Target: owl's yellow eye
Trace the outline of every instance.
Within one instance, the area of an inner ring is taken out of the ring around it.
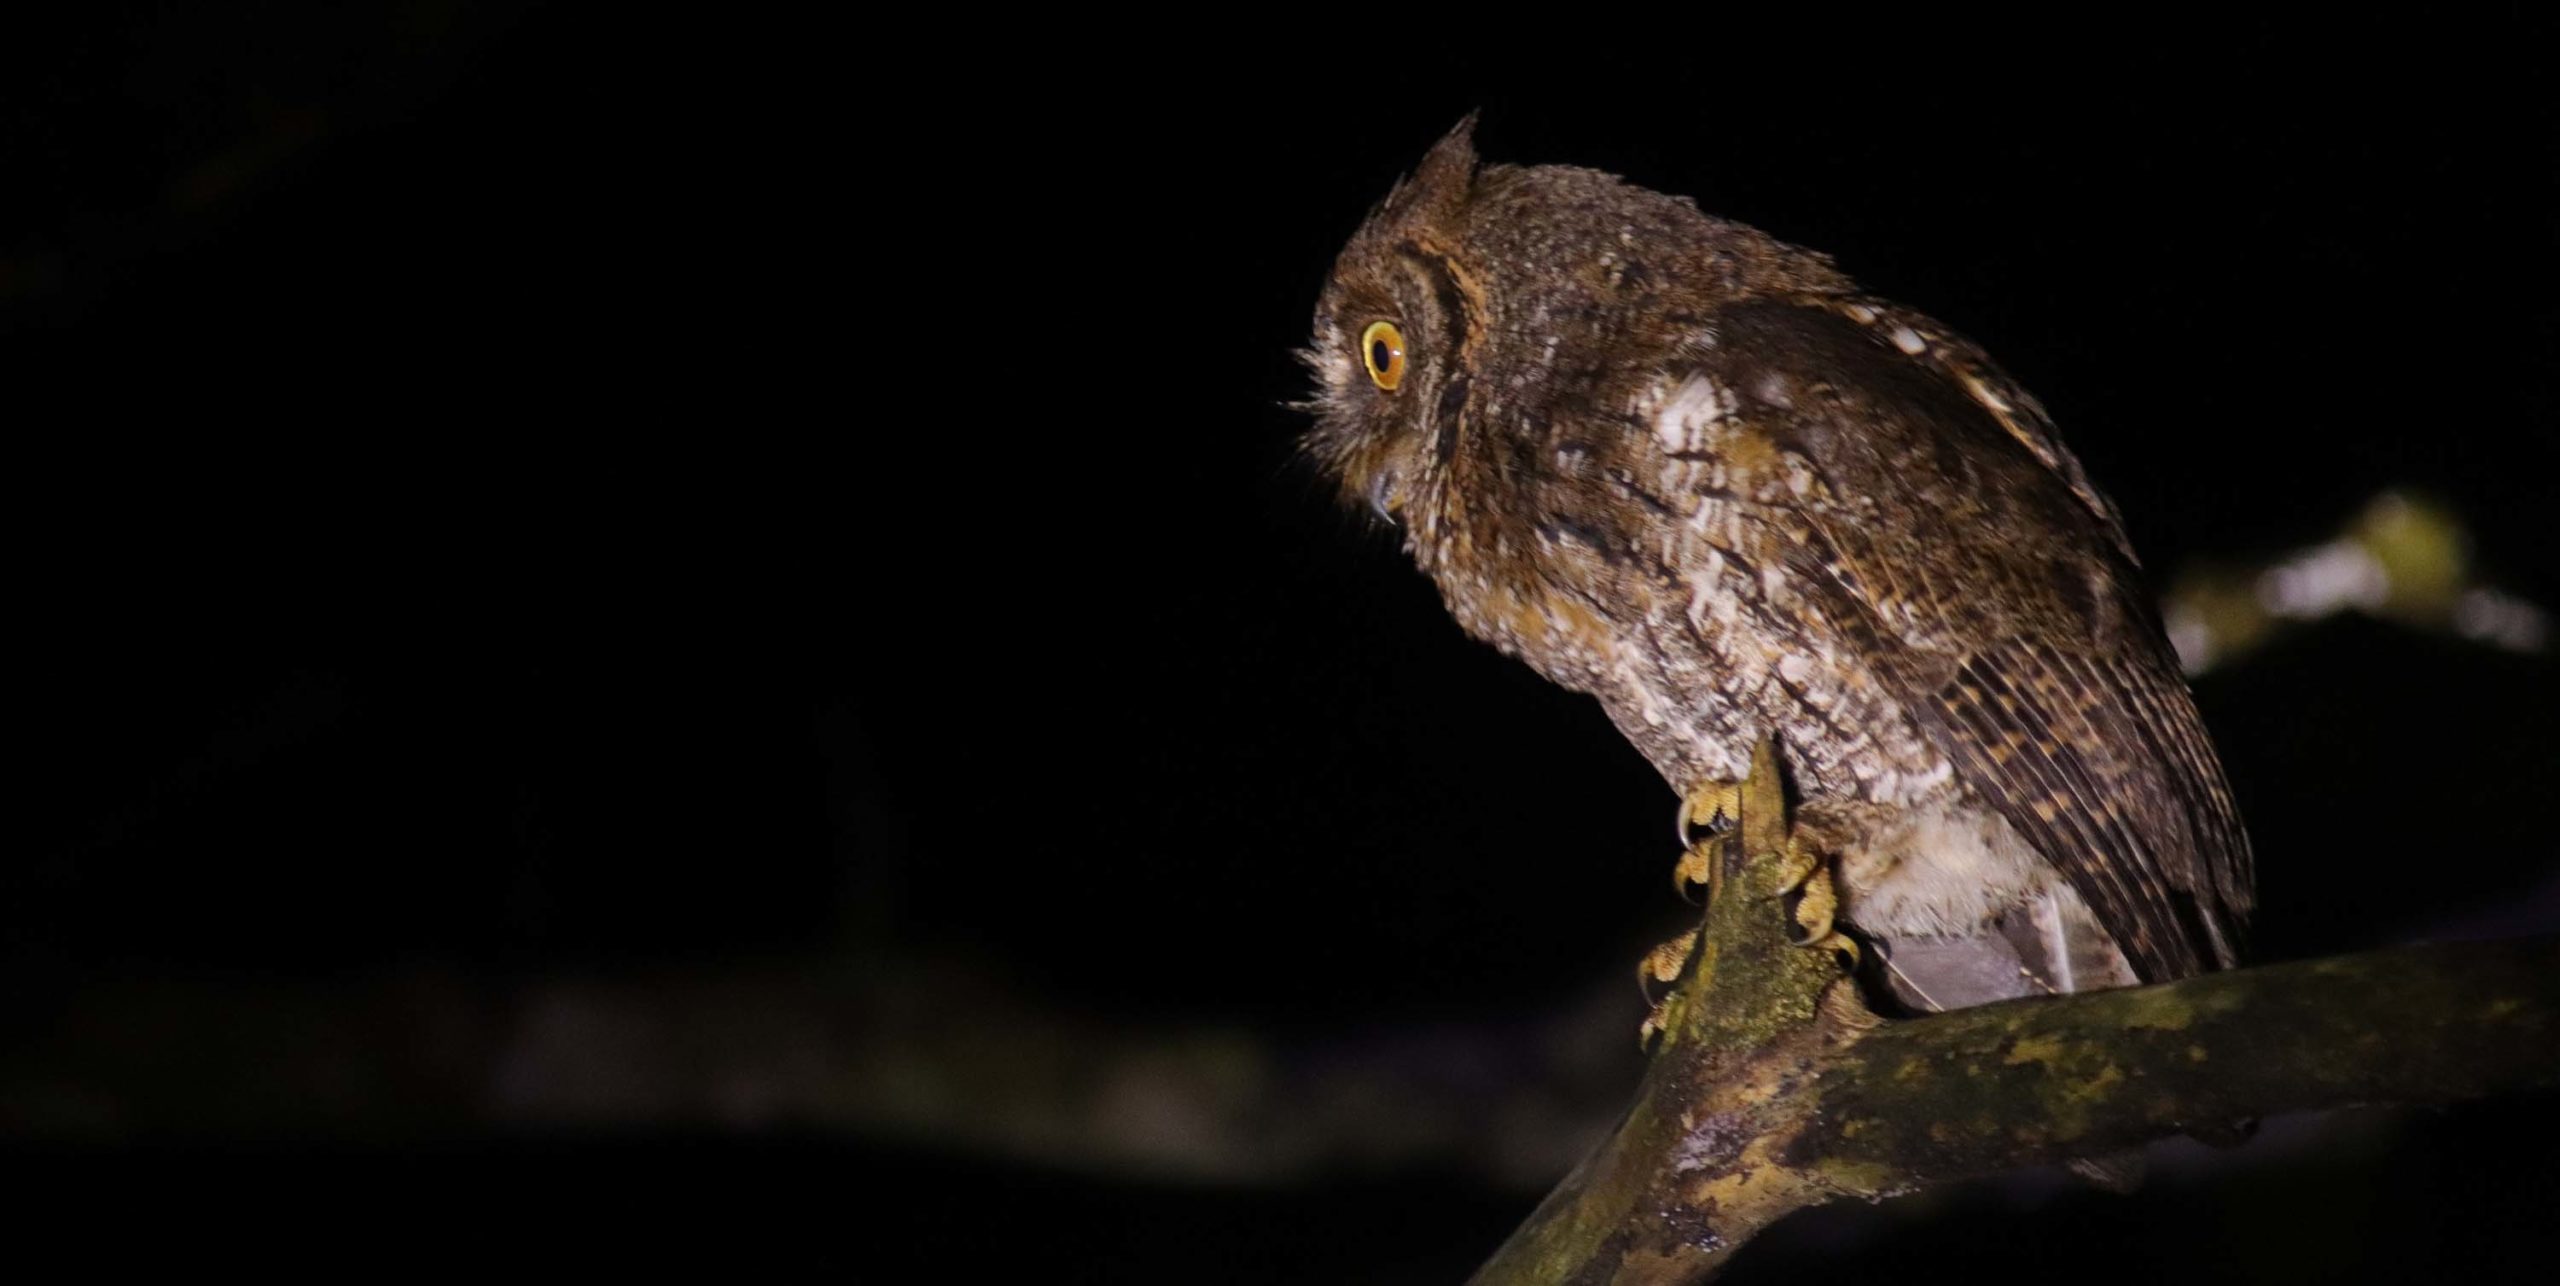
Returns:
[[[1391,391],[1398,387],[1406,369],[1405,340],[1399,328],[1390,322],[1379,321],[1368,326],[1361,337],[1361,349],[1368,374],[1380,388]]]

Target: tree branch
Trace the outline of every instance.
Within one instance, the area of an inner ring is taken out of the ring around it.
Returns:
[[[2242,1122],[2271,1113],[2373,1103],[2436,1103],[2560,1086],[2560,938],[2409,948],[2207,975],[2167,985],[2017,1001],[1896,1022],[1873,1015],[1832,953],[1795,946],[1786,937],[1786,809],[1764,747],[1707,916],[1700,949],[1665,1010],[1666,1034],[1618,1131],[1560,1185],[1475,1276],[1475,1283],[1696,1283],[1714,1275],[1738,1245],[1790,1211],[1850,1196],[1874,1200],[1938,1183],[2114,1151],[2180,1132],[2230,1133]]]

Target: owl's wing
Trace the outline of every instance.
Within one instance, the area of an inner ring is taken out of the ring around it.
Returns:
[[[1785,455],[1813,464],[1812,483],[1756,493],[1785,522],[1798,591],[1867,658],[1874,674],[1976,799],[1998,812],[2081,893],[2139,973],[2152,982],[2232,962],[2251,899],[2250,851],[2220,765],[2145,592],[2115,513],[2089,486],[2036,407],[1962,340],[1881,317],[1868,323],[1835,309],[1756,304],[1723,318],[1737,388],[1777,376],[1794,394],[1753,417]]]

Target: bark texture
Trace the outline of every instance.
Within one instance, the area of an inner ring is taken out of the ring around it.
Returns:
[[[1764,747],[1710,900],[1700,947],[1662,1014],[1666,1033],[1617,1131],[1540,1205],[1474,1278],[1477,1283],[1693,1283],[1711,1278],[1742,1242],[1793,1210],[1852,1196],[1874,1200],[1933,1184],[2114,1151],[2177,1133],[2230,1134],[2240,1123],[2277,1112],[2380,1103],[2437,1103],[2560,1086],[2560,938],[2416,947],[2206,975],[2158,986],[2011,1002],[1894,1022],[1870,1013],[1837,955],[1793,944],[1785,801]]]

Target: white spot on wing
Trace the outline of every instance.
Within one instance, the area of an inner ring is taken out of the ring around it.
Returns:
[[[1699,449],[1707,429],[1735,409],[1736,400],[1731,392],[1702,376],[1692,376],[1681,383],[1660,405],[1653,418],[1657,437],[1666,451],[1694,451]]]
[[[1896,326],[1891,333],[1890,337],[1895,346],[1906,354],[1917,355],[1926,350],[1926,344],[1920,335],[1908,326]]]
[[[1803,456],[1789,453],[1784,462],[1787,487],[1791,494],[1800,499],[1807,497],[1815,491],[1819,480]]]

